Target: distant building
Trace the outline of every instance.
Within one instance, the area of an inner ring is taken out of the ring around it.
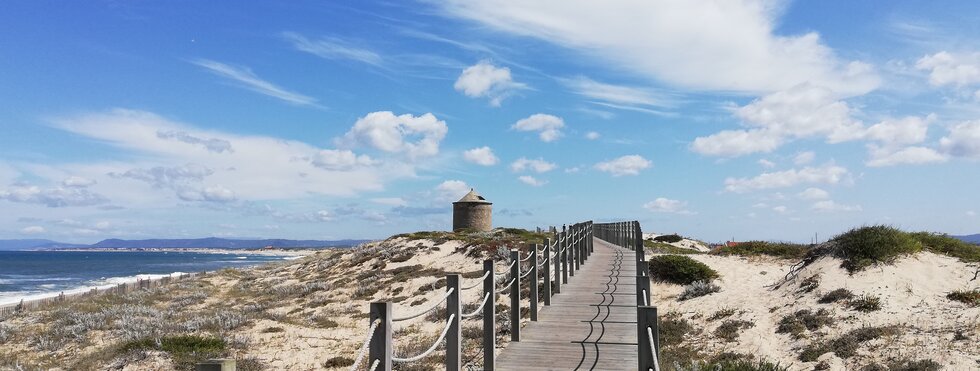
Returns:
[[[490,231],[492,228],[492,203],[486,200],[472,189],[458,201],[453,203],[453,231],[464,229],[468,229],[478,231]]]

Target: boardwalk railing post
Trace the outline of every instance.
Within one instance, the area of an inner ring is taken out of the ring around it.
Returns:
[[[567,284],[568,282],[569,271],[568,258],[568,245],[569,239],[568,235],[563,226],[563,230],[562,237],[560,241],[561,248],[562,274],[562,283]]]
[[[581,270],[581,260],[580,237],[581,239],[580,231],[577,225],[575,226],[573,243],[572,247],[574,252],[574,260],[575,270]]]
[[[521,318],[520,311],[520,254],[518,250],[511,250],[511,260],[515,262],[511,267],[511,274],[513,281],[511,284],[511,306],[510,310],[511,318],[511,341],[518,342],[520,341],[520,322]]]
[[[637,305],[650,305],[651,291],[650,278],[648,274],[648,262],[641,262],[640,267],[636,274],[637,281],[636,285],[637,289]]]
[[[636,255],[637,265],[637,269],[638,273],[641,269],[641,265],[645,262],[645,249],[643,241],[642,232],[639,222],[633,222],[635,225],[635,229],[636,235],[634,238],[634,242],[637,247]]]
[[[487,276],[484,280],[483,289],[485,297],[488,293],[490,297],[483,310],[483,369],[490,371],[494,370],[495,364],[495,333],[496,335],[495,324],[496,316],[495,311],[496,297],[497,297],[495,284],[494,269],[494,263],[492,259],[484,260],[484,271]]]
[[[392,310],[393,304],[390,302],[376,302],[370,304],[370,321],[373,322],[377,319],[379,322],[376,332],[371,339],[369,346],[369,360],[368,364],[372,364],[375,360],[379,360],[379,364],[376,370],[383,370],[388,371],[392,370],[392,356],[393,352],[392,331]]]
[[[538,263],[538,244],[532,244],[531,269],[529,284],[530,308],[530,321],[537,321],[538,313],[538,302],[539,296],[538,290],[539,286]]]
[[[566,248],[568,252],[569,264],[569,276],[574,277],[575,272],[579,269],[575,255],[576,254],[575,247],[576,235],[574,227],[570,227],[569,232],[569,241]]]
[[[554,244],[554,250],[555,254],[554,261],[554,272],[555,270],[554,279],[555,283],[554,292],[556,294],[561,292],[561,287],[562,283],[561,279],[562,275],[561,264],[561,235],[558,235]]]
[[[458,274],[451,274],[446,276],[446,288],[447,292],[451,291],[446,302],[446,317],[447,321],[451,319],[446,337],[446,350],[445,363],[447,371],[459,371],[462,365],[461,356],[461,334],[460,317],[461,313],[460,306],[460,280],[461,276]]]
[[[544,306],[551,306],[552,284],[552,279],[550,262],[551,252],[551,242],[550,238],[546,238],[545,240],[543,256],[544,260],[543,269],[544,287],[543,299],[544,297]]]
[[[657,319],[657,306],[639,306],[637,309],[637,318],[638,330],[637,334],[638,344],[638,370],[645,371],[660,368],[654,366],[655,362],[659,359],[659,331]],[[650,333],[651,331],[654,344],[650,345]]]

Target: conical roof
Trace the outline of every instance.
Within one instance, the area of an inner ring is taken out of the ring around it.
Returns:
[[[477,193],[472,189],[458,201],[453,203],[477,203],[492,204],[488,201],[482,196]]]

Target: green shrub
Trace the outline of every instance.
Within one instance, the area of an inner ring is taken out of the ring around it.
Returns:
[[[845,359],[854,355],[861,344],[865,342],[885,336],[895,335],[899,333],[898,327],[892,326],[884,327],[864,327],[853,330],[831,341],[811,344],[803,349],[799,356],[800,360],[806,362],[813,362],[820,356],[828,352],[834,352],[836,356]]]
[[[684,291],[679,295],[678,300],[682,301],[711,294],[712,293],[718,292],[722,289],[719,286],[709,282],[703,281],[696,281],[685,287]]]
[[[911,237],[920,242],[926,250],[936,253],[955,257],[965,262],[980,262],[980,245],[971,244],[966,242],[949,236],[950,235],[925,232],[910,233]]]
[[[351,367],[354,363],[354,359],[349,357],[339,356],[331,358],[324,362],[323,367],[328,368]]]
[[[888,363],[888,371],[938,371],[942,369],[942,365],[934,361],[927,359],[921,360],[899,360]]]
[[[964,290],[951,292],[952,293],[947,294],[947,298],[951,300],[959,301],[967,304],[971,306],[980,306],[980,289],[973,289],[975,290],[968,291]]]
[[[647,249],[647,251],[656,254],[701,254],[702,252],[694,249],[676,246],[661,242],[655,242],[651,240],[644,240],[644,245]]]
[[[834,246],[834,255],[843,260],[842,267],[853,273],[875,264],[882,263],[888,263],[901,256],[917,252],[922,249],[922,243],[907,233],[892,227],[880,225],[856,228],[835,237],[830,241]]]
[[[650,276],[657,280],[678,284],[687,285],[697,281],[704,281],[708,282],[720,276],[717,272],[705,264],[686,256],[674,255],[663,255],[649,258],[649,264]]]
[[[734,246],[724,246],[714,249],[710,254],[721,255],[754,256],[759,256],[763,255],[786,259],[800,259],[805,255],[808,249],[806,245],[782,242],[749,241],[739,243]]]
[[[655,237],[653,240],[657,242],[672,243],[681,242],[684,238],[679,235],[675,234],[669,234],[667,235],[663,235]]]
[[[778,324],[776,333],[789,333],[795,338],[801,338],[807,330],[814,331],[824,326],[828,326],[834,323],[834,319],[830,315],[828,311],[824,309],[820,309],[815,312],[805,309],[783,317]]]
[[[849,302],[849,305],[852,309],[863,312],[869,312],[876,311],[881,309],[881,300],[879,297],[868,294],[866,294],[854,299]]]
[[[227,344],[223,339],[217,338],[187,335],[162,337],[158,339],[144,339],[131,341],[123,344],[121,348],[124,351],[147,350],[159,350],[167,353],[172,357],[176,369],[192,369],[196,363],[212,358],[220,357],[226,352]]]
[[[726,320],[714,331],[714,335],[727,341],[733,341],[737,340],[740,333],[739,330],[754,327],[755,323],[742,320]]]
[[[840,288],[829,292],[821,297],[817,302],[824,304],[831,303],[843,300],[849,300],[855,296],[850,290],[844,288]]]
[[[668,313],[659,317],[659,332],[661,343],[661,347],[665,347],[677,345],[683,341],[683,337],[690,332],[694,331],[694,327],[685,319],[675,312],[676,313]]]
[[[818,273],[807,278],[802,281],[799,288],[798,293],[808,293],[813,291],[819,287],[820,277]]]

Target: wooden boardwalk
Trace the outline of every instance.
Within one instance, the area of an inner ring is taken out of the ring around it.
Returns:
[[[636,264],[634,260],[635,252],[594,238],[594,252],[569,281],[561,286],[561,293],[553,295],[550,306],[544,306],[539,312],[538,320],[521,329],[521,342],[511,342],[498,357],[496,364],[498,370],[627,370],[636,369],[638,365],[636,291]]]

